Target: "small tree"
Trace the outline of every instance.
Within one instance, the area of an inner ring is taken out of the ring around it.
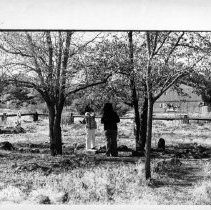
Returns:
[[[147,127],[147,137],[145,171],[146,180],[151,178],[150,163],[151,146],[152,130],[152,125],[153,105],[158,98],[166,91],[175,84],[182,78],[192,72],[200,62],[204,56],[199,56],[193,53],[188,54],[188,61],[186,60],[188,51],[187,47],[179,45],[182,43],[186,43],[188,39],[184,32],[146,32],[145,35],[146,39],[147,53],[147,59],[145,71],[146,71],[146,81],[148,104]]]

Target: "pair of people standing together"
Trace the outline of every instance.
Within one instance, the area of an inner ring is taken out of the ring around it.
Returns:
[[[101,119],[101,123],[104,124],[104,128],[106,140],[106,155],[109,156],[116,156],[118,155],[117,148],[117,125],[120,121],[120,119],[116,112],[113,109],[113,107],[111,103],[106,103],[104,106],[103,110],[103,114]],[[95,119],[95,115],[94,111],[90,107],[86,107],[85,112],[84,122],[86,123],[87,136],[86,139],[86,149],[90,149],[95,148],[95,130],[97,126]]]

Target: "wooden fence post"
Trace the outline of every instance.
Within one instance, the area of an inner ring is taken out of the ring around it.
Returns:
[[[70,118],[70,124],[73,124],[74,122],[74,118],[73,113],[71,113]]]
[[[21,126],[21,114],[18,110],[17,116],[16,127],[20,128]]]
[[[3,113],[2,117],[1,118],[3,126],[6,127],[7,123],[7,113]]]
[[[38,113],[36,111],[33,115],[33,121],[38,121]]]
[[[184,115],[182,122],[184,124],[189,124],[189,122],[188,115]]]

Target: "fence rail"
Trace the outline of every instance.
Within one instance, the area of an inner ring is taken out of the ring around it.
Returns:
[[[153,116],[153,120],[166,120],[170,121],[177,120],[181,120],[185,123],[186,121],[187,123],[191,120],[198,121],[211,121],[211,118],[205,117],[190,117],[186,114],[182,114],[179,116],[175,116],[171,117],[167,116],[168,117],[162,116]],[[48,116],[48,114],[39,113],[35,112],[36,113],[22,113],[21,116],[33,116],[34,121],[36,121],[38,120],[38,116]],[[0,116],[3,120],[3,117],[14,117],[18,115],[16,114],[10,114],[2,113],[4,114],[0,114]],[[69,116],[72,117],[72,122],[74,122],[74,118],[82,118],[85,116],[81,115],[73,115],[73,114]],[[120,117],[120,119],[124,119],[132,120],[135,118],[133,117]],[[101,118],[101,116],[96,116],[96,118]]]
[[[21,116],[28,116],[32,115],[32,116],[37,114],[35,113],[21,113]],[[16,114],[6,114],[7,117],[15,117],[18,115]],[[44,114],[40,113],[39,115],[37,112],[38,115],[43,116],[48,116],[48,114]],[[4,114],[0,114],[0,117],[4,116]]]

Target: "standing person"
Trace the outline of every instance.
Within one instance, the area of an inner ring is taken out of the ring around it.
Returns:
[[[90,106],[86,106],[85,111],[85,116],[83,121],[81,121],[81,123],[86,124],[86,150],[95,148],[95,130],[97,127],[97,125],[95,119],[95,115],[94,111]]]
[[[120,121],[120,119],[118,115],[113,109],[113,107],[111,103],[106,103],[104,106],[103,111],[103,115],[101,119],[101,123],[104,124],[105,135],[107,143],[106,146],[106,155],[109,156],[118,156],[117,147],[117,123],[121,122]]]

